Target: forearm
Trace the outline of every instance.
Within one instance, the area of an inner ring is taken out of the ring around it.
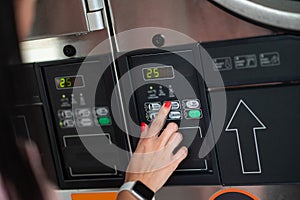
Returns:
[[[128,191],[123,191],[119,193],[117,199],[118,200],[138,200],[132,195],[133,194]]]

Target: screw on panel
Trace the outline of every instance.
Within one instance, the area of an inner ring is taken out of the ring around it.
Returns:
[[[76,55],[76,48],[72,45],[66,45],[65,47],[64,45],[63,51],[64,55],[68,57],[71,57]]]

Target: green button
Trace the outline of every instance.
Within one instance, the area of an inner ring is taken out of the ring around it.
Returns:
[[[111,123],[111,119],[108,117],[102,117],[98,118],[98,121],[100,125],[110,125]]]
[[[191,118],[200,118],[202,114],[200,110],[191,110],[188,112],[188,116]]]

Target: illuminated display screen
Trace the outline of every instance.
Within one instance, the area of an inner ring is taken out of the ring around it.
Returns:
[[[143,75],[144,80],[152,80],[159,79],[157,80],[168,79],[173,79],[174,77],[174,71],[173,66],[158,66],[160,67],[156,67],[144,68],[142,69]]]
[[[56,87],[58,90],[62,89],[66,89],[77,88],[84,87],[84,81],[83,76],[66,76],[64,77],[56,77],[55,80]]]

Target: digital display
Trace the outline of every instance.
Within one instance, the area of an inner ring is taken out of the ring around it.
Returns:
[[[173,66],[161,66],[157,67],[153,67],[145,68],[142,69],[143,75],[144,80],[154,80],[159,79],[157,80],[168,79],[173,79],[174,77],[174,71]]]
[[[56,87],[58,90],[65,89],[77,88],[84,87],[84,81],[83,76],[67,76],[63,77],[56,77],[55,80]]]

